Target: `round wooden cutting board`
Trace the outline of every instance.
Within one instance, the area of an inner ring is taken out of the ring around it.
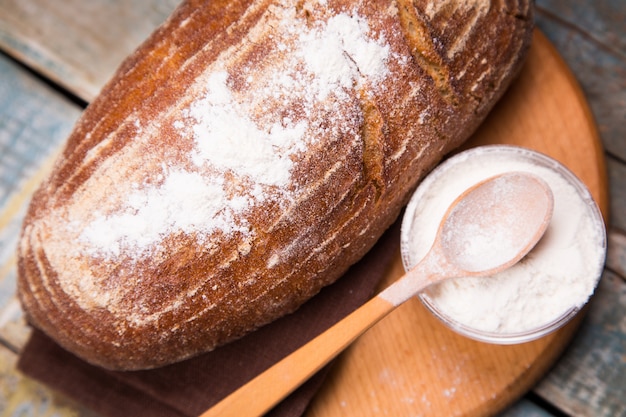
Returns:
[[[465,338],[448,329],[429,313],[419,300],[413,298],[365,334],[339,358],[324,386],[311,405],[307,417],[360,416],[490,416],[501,411],[529,390],[555,362],[571,339],[580,323],[581,314],[560,330],[534,342],[508,346],[486,344]],[[527,61],[519,77],[466,147],[490,144],[509,144],[527,147],[544,153],[562,162],[587,184],[606,219],[608,205],[607,182],[601,144],[595,124],[579,86],[567,67],[550,43],[540,32],[536,31]],[[383,287],[396,280],[403,272],[399,252],[386,277]]]

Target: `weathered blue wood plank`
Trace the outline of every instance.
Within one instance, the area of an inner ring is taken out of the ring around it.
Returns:
[[[611,49],[621,55],[626,49],[626,13],[623,0],[602,0],[598,1],[570,0],[537,0],[537,7],[542,11],[552,13],[553,19],[557,19],[572,25],[577,31],[581,30],[587,36],[602,44],[605,49]]]
[[[82,109],[69,101],[11,60],[0,53],[0,264],[0,338],[17,349],[25,339],[25,329],[21,320],[21,312],[15,296],[15,252],[22,216],[32,191],[45,164],[58,149],[69,133]]]
[[[614,417],[626,416],[626,284],[622,278],[610,272],[605,271],[596,294],[590,305],[590,310],[572,344],[553,370],[537,388],[536,392],[548,401],[573,416]]]
[[[7,57],[0,54],[0,125],[0,208],[6,204],[10,195],[18,190],[24,178],[32,176],[38,169],[45,158],[58,148],[59,144],[68,134],[81,110],[70,103]],[[56,105],[55,101],[63,101],[65,105]]]
[[[15,249],[22,216],[32,190],[50,158],[59,149],[82,110],[15,62],[0,53],[0,340],[0,417],[26,416],[95,417],[93,414],[36,382],[22,376],[16,371],[17,351],[25,342],[29,331],[24,322],[23,315],[15,294]]]
[[[619,157],[622,161],[626,161],[626,84],[626,3],[622,0],[578,1],[564,0],[536,0],[538,10],[536,17],[537,25],[554,44],[581,84],[593,112],[596,118],[601,136],[607,151]]]
[[[87,101],[93,99],[124,57],[134,50],[174,9],[180,0],[123,1],[111,0],[0,0],[0,45],[9,53]]]

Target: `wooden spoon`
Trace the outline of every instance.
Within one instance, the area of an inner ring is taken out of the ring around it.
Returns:
[[[318,336],[228,396],[206,412],[200,417],[241,417],[262,416],[346,348],[358,337],[401,304],[427,287],[450,278],[489,276],[509,268],[525,256],[535,245],[543,235],[551,219],[553,210],[553,196],[548,184],[531,174],[520,172],[512,172],[493,177],[479,183],[467,190],[456,199],[444,215],[432,247],[423,260],[397,281],[365,304]]]

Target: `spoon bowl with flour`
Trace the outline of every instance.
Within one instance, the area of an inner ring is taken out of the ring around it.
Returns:
[[[455,277],[484,277],[505,270],[521,260],[542,237],[550,222],[553,210],[553,196],[550,187],[537,176],[523,172],[508,172],[484,180],[467,189],[448,208],[441,222],[433,245],[424,259],[388,288],[317,337],[234,392],[201,416],[259,416],[263,415],[335,357],[363,333],[404,302],[430,286]]]

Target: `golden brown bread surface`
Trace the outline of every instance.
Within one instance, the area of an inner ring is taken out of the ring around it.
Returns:
[[[339,276],[365,253],[397,216],[419,179],[448,152],[463,142],[481,122],[520,68],[532,31],[532,5],[527,0],[371,1],[215,1],[207,2],[186,1],[123,65],[79,120],[51,174],[34,195],[20,240],[18,292],[29,320],[63,346],[91,363],[113,369],[141,369],[165,365],[215,348],[293,310]]]

